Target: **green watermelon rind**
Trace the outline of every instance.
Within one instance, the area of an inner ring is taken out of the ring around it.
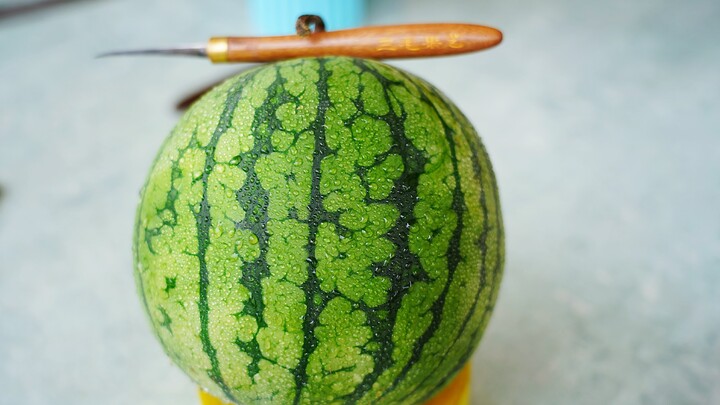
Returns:
[[[205,95],[185,115],[162,146],[141,195],[134,238],[135,274],[139,292],[155,331],[167,354],[199,385],[215,395],[235,403],[420,403],[442,388],[461,369],[475,349],[489,319],[501,281],[504,255],[504,238],[497,186],[489,158],[474,128],[456,106],[431,85],[410,74],[376,61],[346,58],[305,58],[264,65],[234,77]]]

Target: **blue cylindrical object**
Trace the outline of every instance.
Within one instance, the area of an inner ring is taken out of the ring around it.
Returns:
[[[295,24],[298,16],[305,14],[315,14],[323,18],[327,30],[333,30],[356,27],[363,24],[365,16],[365,0],[249,0],[251,21],[258,35],[287,35],[295,33]]]

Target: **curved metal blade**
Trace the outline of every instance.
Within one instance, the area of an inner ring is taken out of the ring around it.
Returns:
[[[188,56],[207,57],[206,45],[201,45],[198,44],[194,45],[190,45],[173,47],[157,48],[152,48],[129,50],[121,50],[102,53],[96,56],[98,58],[116,56],[141,55]]]

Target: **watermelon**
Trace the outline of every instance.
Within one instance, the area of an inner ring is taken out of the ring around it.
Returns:
[[[471,124],[453,103],[425,81],[396,68],[371,60],[332,57],[296,59],[260,66],[228,80],[210,92],[188,110],[162,146],[141,195],[134,238],[135,275],[140,295],[156,334],[168,356],[203,389],[232,403],[312,404],[335,403],[421,403],[445,386],[467,361],[477,345],[490,316],[501,279],[504,251],[503,230],[496,182],[487,153]]]

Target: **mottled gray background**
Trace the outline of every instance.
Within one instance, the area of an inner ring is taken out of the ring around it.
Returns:
[[[720,404],[720,42],[720,2],[658,0],[583,2],[570,0],[424,1],[371,2],[369,23],[465,21],[495,25],[505,31],[505,43],[492,51],[460,57],[394,63],[432,81],[463,109],[480,132],[494,162],[500,185],[507,231],[507,266],[497,310],[474,360],[473,404]],[[132,280],[131,237],[137,196],[153,155],[179,116],[172,108],[177,99],[239,67],[218,67],[201,60],[151,58],[94,60],[92,55],[108,49],[203,40],[211,35],[252,33],[242,1],[89,1],[0,21],[0,243],[0,404],[198,404],[194,387],[164,356],[142,313]]]

